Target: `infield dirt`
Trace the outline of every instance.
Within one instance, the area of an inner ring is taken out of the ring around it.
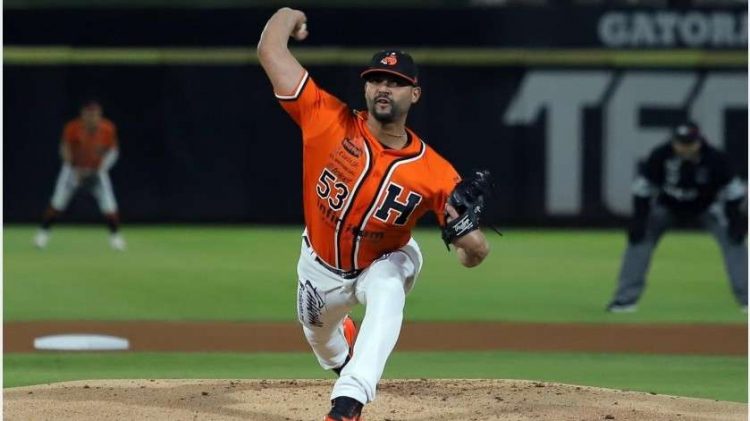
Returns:
[[[90,380],[4,389],[4,420],[218,420],[296,421],[321,420],[327,409],[332,380]],[[677,420],[730,421],[747,419],[748,404],[569,385],[515,380],[385,380],[380,385],[377,399],[365,409],[367,421],[420,420],[424,421],[477,420],[528,421],[535,420],[617,420],[622,421]],[[608,325],[433,323],[405,324],[398,348],[402,350],[449,350],[486,349],[549,350],[714,355],[747,355],[747,325]],[[134,351],[309,351],[297,324],[142,322],[17,322],[4,324],[5,352],[33,352],[33,338],[41,335],[65,333],[101,333],[128,337]]]
[[[9,389],[4,392],[4,414],[6,420],[73,419],[83,421],[108,420],[217,420],[298,421],[321,420],[328,409],[327,401],[332,384],[330,380],[103,380],[99,381],[80,381]],[[711,420],[722,421],[747,420],[747,404],[568,385],[514,380],[422,380],[388,380],[382,382],[377,399],[365,408],[365,418],[369,421],[421,420],[425,421],[478,420],[528,421],[533,420],[616,420],[620,421],[681,420]]]

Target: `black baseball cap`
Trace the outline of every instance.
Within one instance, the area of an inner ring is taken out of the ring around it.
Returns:
[[[376,73],[388,73],[399,77],[405,80],[410,84],[415,86],[418,85],[418,69],[411,56],[403,51],[397,50],[384,50],[374,54],[368,67],[360,74],[363,79],[369,74]]]
[[[691,144],[695,142],[700,141],[702,138],[699,127],[693,122],[685,122],[675,127],[673,133],[673,140],[679,143],[686,144]]]

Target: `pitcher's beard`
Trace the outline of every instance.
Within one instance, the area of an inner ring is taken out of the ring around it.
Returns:
[[[377,120],[381,123],[391,123],[395,121],[395,113],[392,107],[389,112],[383,113],[378,112],[373,110],[372,114],[376,120]]]
[[[381,123],[392,123],[397,120],[398,112],[396,106],[391,102],[389,110],[384,112],[382,111],[378,111],[377,102],[370,103],[369,112],[375,119]]]

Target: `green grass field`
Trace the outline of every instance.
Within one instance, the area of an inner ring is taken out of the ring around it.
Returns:
[[[746,359],[734,357],[711,357],[605,354],[502,352],[465,352],[443,353],[395,352],[389,361],[383,378],[498,378],[549,381],[669,394],[746,402],[748,389],[742,386],[747,377]],[[322,371],[311,353],[246,354],[200,353],[108,353],[85,354],[64,353],[47,353],[43,354],[9,354],[5,356],[5,386],[12,386],[85,379],[221,378],[228,379],[255,378],[335,378],[332,373]]]
[[[300,228],[256,227],[125,227],[129,250],[123,254],[109,250],[105,228],[62,226],[55,231],[49,249],[40,252],[31,246],[34,226],[6,226],[4,230],[4,321],[55,320],[197,320],[293,321]],[[416,288],[407,299],[406,320],[473,320],[608,323],[747,323],[732,297],[716,244],[705,233],[669,233],[654,256],[649,286],[637,314],[611,315],[602,311],[614,287],[625,240],[621,231],[506,231],[504,238],[488,235],[494,251],[488,261],[476,269],[463,269],[446,251],[436,230],[419,230],[415,235],[425,255],[425,267]],[[457,353],[396,353],[386,369],[385,377],[523,378],[747,402],[747,358],[642,355],[487,352]],[[77,379],[112,378],[325,378],[311,354],[171,354],[127,353],[97,354],[36,353],[4,355],[4,383],[5,387]]]
[[[54,232],[49,248],[43,251],[32,248],[33,227],[6,227],[4,234],[4,320],[135,320],[240,320],[295,321],[296,263],[298,259],[301,228],[216,227],[127,227],[125,233],[130,249],[122,254],[109,249],[104,227],[62,227]],[[609,322],[746,323],[731,295],[717,245],[706,235],[695,233],[675,233],[667,235],[654,257],[649,284],[637,314],[611,315],[602,311],[612,294],[625,242],[622,231],[508,231],[503,238],[488,234],[493,249],[490,258],[478,268],[464,269],[445,249],[437,231],[425,230],[416,232],[426,263],[414,291],[408,297],[406,316],[407,320],[487,320],[564,322]]]

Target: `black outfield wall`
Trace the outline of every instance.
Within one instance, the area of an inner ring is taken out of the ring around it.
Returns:
[[[711,142],[730,152],[734,166],[747,178],[747,69],[721,63],[647,65],[621,64],[557,65],[507,62],[495,65],[471,64],[464,65],[428,64],[421,67],[423,98],[410,115],[410,125],[463,173],[473,168],[489,168],[496,176],[498,193],[488,215],[499,225],[615,225],[629,214],[629,185],[635,164],[651,146],[665,139],[670,126],[689,115],[703,125]],[[60,164],[57,149],[63,123],[77,114],[78,98],[93,91],[104,100],[105,114],[118,124],[122,156],[111,175],[125,221],[301,223],[301,153],[298,129],[274,100],[269,83],[258,65],[252,62],[211,65],[179,64],[58,63],[39,65],[6,61],[4,68],[4,213],[6,222],[36,221],[48,202]],[[672,11],[677,18],[671,38],[655,27],[651,39],[641,33],[645,21],[665,11],[578,9],[485,9],[410,11],[379,29],[393,11],[372,11],[373,23],[353,25],[366,10],[311,10],[311,45],[376,48],[383,33],[386,46],[404,38],[406,46],[436,48],[462,46],[536,48],[593,48],[597,51],[653,49],[731,50],[746,41],[746,15],[739,10]],[[166,11],[157,19],[154,11],[5,11],[5,47],[45,45],[100,46],[252,46],[270,10]],[[310,73],[322,86],[356,108],[364,106],[359,64],[309,64]],[[424,40],[417,27],[397,24],[404,16],[454,30],[450,36],[436,35]],[[94,200],[81,196],[70,206],[70,220],[97,220]],[[532,32],[525,36],[505,36],[515,27]],[[562,18],[573,16],[583,23],[574,25]]]

